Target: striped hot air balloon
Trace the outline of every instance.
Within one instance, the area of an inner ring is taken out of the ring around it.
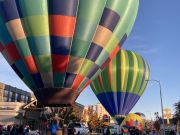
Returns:
[[[3,55],[17,74],[34,93],[41,104],[48,105],[68,105],[74,103],[74,102],[82,90],[89,84],[91,79],[101,71],[109,60],[110,55],[113,51],[115,55],[117,49],[119,49],[129,34],[136,18],[139,0],[0,0],[0,47]]]
[[[101,103],[109,113],[117,122],[119,124],[121,123],[123,119],[130,111],[132,109],[143,93],[146,87],[147,83],[147,81],[146,81],[149,77],[149,69],[148,65],[141,56],[131,51],[122,50],[120,51],[119,51],[115,58],[109,63],[108,67],[105,68],[103,72],[99,74],[99,76],[95,79],[93,81],[90,86],[97,97]]]

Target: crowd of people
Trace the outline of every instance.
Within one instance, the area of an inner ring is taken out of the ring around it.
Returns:
[[[138,131],[138,128],[134,127],[130,127],[128,131],[129,131],[130,135],[142,135],[142,133],[139,129]]]
[[[53,120],[54,121],[49,122],[51,123],[43,122],[41,126],[43,127],[39,130],[37,129],[35,130],[31,130],[34,128],[32,128],[28,125],[24,125],[26,126],[15,124],[6,126],[2,125],[0,125],[0,135],[46,135],[47,130],[49,130],[51,134],[52,135],[56,135],[57,131],[59,128],[57,121]]]
[[[122,127],[120,134],[116,134],[119,135],[128,135],[126,134],[131,135],[157,135],[162,134],[158,131],[157,131],[154,129],[150,131],[145,131],[147,130],[141,131],[139,130],[135,127],[130,127],[126,130],[125,131]],[[177,135],[175,130],[173,129],[168,130],[166,131],[166,135]],[[112,135],[111,128],[107,127],[109,128],[105,128],[107,129],[105,130],[104,135]]]
[[[56,135],[57,131],[59,128],[57,122],[58,121],[51,121],[51,122],[48,127],[44,128],[44,133],[43,130],[40,132],[37,130],[30,130],[32,129],[28,125],[22,126],[24,125],[19,125],[13,124],[15,125],[10,125],[6,126],[0,125],[0,135],[41,135],[39,134],[44,135],[46,134],[46,129],[48,128],[51,134],[52,135]],[[135,127],[129,127],[127,131],[123,130],[123,128],[121,129],[120,134],[121,135],[123,135],[127,133],[128,131],[128,135],[158,135],[158,132],[157,131],[153,129],[152,131],[148,132],[142,132]],[[104,133],[104,135],[112,135],[111,128],[107,127]],[[168,131],[168,135],[176,135],[176,134],[175,130],[171,129],[172,130]],[[47,125],[46,123],[42,125]]]
[[[30,129],[30,128],[27,124],[26,126],[14,124],[15,125],[10,125],[6,126],[0,125],[0,135],[39,135],[39,134],[38,130],[32,132]]]

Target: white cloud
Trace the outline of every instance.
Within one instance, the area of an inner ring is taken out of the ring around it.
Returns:
[[[150,49],[145,49],[140,51],[141,53],[146,54],[153,54],[158,53],[158,49],[156,48],[152,48]]]
[[[148,39],[146,39],[146,37],[139,35],[133,35],[129,37],[127,41],[126,41],[124,46],[123,47],[124,49],[131,50],[137,52],[141,54],[149,54],[147,55],[152,54],[158,53],[158,49],[154,47],[151,45],[150,44],[148,41]]]

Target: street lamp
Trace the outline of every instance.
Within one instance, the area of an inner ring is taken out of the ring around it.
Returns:
[[[155,82],[159,85],[160,93],[161,105],[162,119],[163,127],[163,131],[164,135],[165,135],[165,126],[164,119],[163,106],[162,96],[162,92],[160,80],[145,80],[148,81]]]

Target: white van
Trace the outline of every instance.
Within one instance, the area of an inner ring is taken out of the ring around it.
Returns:
[[[110,123],[110,128],[112,135],[120,135],[121,133],[121,129],[119,125],[112,123]]]

